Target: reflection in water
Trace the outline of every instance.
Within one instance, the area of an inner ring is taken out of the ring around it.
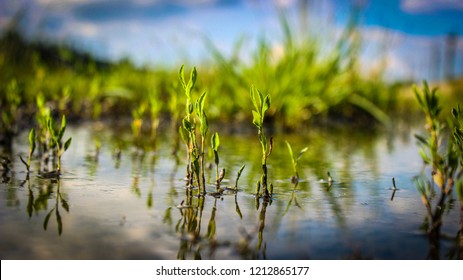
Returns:
[[[27,213],[30,219],[35,212],[37,214],[42,211],[47,212],[43,222],[43,229],[46,231],[48,227],[51,217],[54,216],[56,220],[58,233],[60,236],[63,232],[63,223],[60,208],[64,209],[68,214],[70,210],[69,202],[63,197],[60,180],[39,180],[38,183],[41,184],[37,187],[31,187],[31,181],[28,174],[25,180],[22,184],[27,184],[28,194],[28,199],[26,209]],[[54,198],[54,204],[52,209],[48,210],[48,202]]]
[[[181,216],[181,217],[176,226],[176,232],[180,234],[180,243],[177,255],[177,259],[184,260],[188,258],[188,254],[194,252],[194,259],[201,259],[201,248],[200,243],[202,240],[201,233],[201,229],[202,213],[204,208],[204,204],[205,198],[200,196],[197,200],[197,205],[195,206],[191,205],[192,199],[191,195],[186,195],[190,197],[187,198],[188,204],[184,205],[182,204],[178,206]]]
[[[295,206],[302,210],[304,210],[303,209],[299,203],[298,203],[296,195],[297,189],[298,183],[299,185],[299,179],[298,181],[297,176],[294,180],[292,177],[292,182],[294,185],[294,187],[292,191],[291,190],[291,195],[286,208],[284,212],[283,211],[283,216],[285,216],[289,209],[292,204],[294,203]]]
[[[269,205],[269,201],[265,199],[264,198],[261,209],[259,213],[259,220],[258,237],[258,241],[256,249],[258,253],[261,253],[263,259],[267,259],[266,252],[267,245],[264,241],[264,237],[263,233],[264,233],[266,214],[267,206]],[[262,248],[262,244],[263,242],[263,246]]]
[[[58,181],[40,179],[33,175],[22,182],[15,178],[24,171],[13,163],[2,169],[2,227],[6,232],[19,232],[16,240],[11,233],[0,244],[0,250],[8,244],[22,248],[25,236],[33,234],[36,248],[44,248],[58,237],[69,246],[67,258],[72,258],[74,249],[82,245],[76,236],[92,241],[93,250],[89,249],[84,257],[94,258],[102,248],[109,251],[107,257],[126,258],[209,259],[273,259],[296,258],[325,258],[332,259],[368,256],[387,259],[426,258],[428,252],[431,258],[462,258],[463,232],[460,225],[457,230],[454,222],[463,219],[463,209],[450,209],[445,228],[451,237],[442,235],[438,242],[416,238],[416,228],[424,214],[414,186],[409,183],[419,164],[407,166],[411,158],[403,159],[402,149],[390,156],[391,142],[383,143],[376,136],[359,138],[355,135],[338,134],[331,136],[310,133],[287,137],[294,145],[310,147],[298,163],[301,179],[291,183],[292,170],[288,164],[286,146],[276,141],[273,157],[269,162],[269,181],[275,182],[275,197],[271,200],[256,199],[254,185],[256,177],[261,175],[260,154],[260,149],[249,149],[249,139],[245,136],[233,136],[221,146],[221,158],[228,174],[235,174],[244,163],[247,167],[243,172],[238,191],[228,184],[235,184],[235,178],[225,178],[222,184],[224,191],[214,196],[197,197],[197,189],[187,188],[184,179],[184,163],[181,157],[171,157],[171,141],[159,137],[155,151],[151,145],[148,150],[132,152],[132,139],[112,134],[100,133],[101,145],[96,158],[94,142],[90,137],[83,137],[81,146],[88,148],[65,160],[66,174]],[[400,179],[400,197],[391,197],[391,179],[394,175]],[[123,251],[132,246],[141,252],[130,255]],[[18,225],[13,223],[21,215],[26,221]],[[413,155],[417,149],[404,147],[400,147]],[[335,181],[328,181],[327,170],[332,172]],[[41,220],[38,228],[32,221],[36,217]],[[32,257],[45,258],[51,256],[36,254]],[[73,210],[71,215],[68,199],[72,201]],[[46,230],[56,225],[58,232]],[[10,258],[5,252],[1,257]],[[20,212],[16,217],[15,208]]]

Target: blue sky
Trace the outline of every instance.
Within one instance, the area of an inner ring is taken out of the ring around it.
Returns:
[[[244,50],[250,50],[260,36],[265,36],[278,48],[281,37],[277,14],[277,8],[285,9],[296,23],[300,1],[296,0],[169,0],[5,0],[0,0],[0,30],[4,29],[13,16],[20,8],[27,7],[27,13],[22,24],[23,29],[30,37],[38,36],[52,40],[64,41],[84,49],[89,50],[102,57],[113,59],[128,57],[140,64],[156,64],[173,65],[182,63],[186,60],[197,62],[208,58],[208,52],[200,36],[207,36],[223,53],[229,53],[236,41],[242,36],[247,38]],[[308,0],[310,32],[325,34],[327,42],[333,39],[336,33],[344,27],[354,2],[362,5],[361,28],[365,45],[362,58],[368,68],[373,70],[382,60],[387,62],[389,76],[393,78],[410,78],[419,79],[440,77],[444,64],[443,54],[447,35],[451,32],[457,35],[458,41],[456,47],[455,72],[463,76],[463,0],[353,0],[349,1],[333,0]]]

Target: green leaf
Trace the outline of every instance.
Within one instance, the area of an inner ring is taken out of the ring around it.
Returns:
[[[261,108],[262,108],[264,101],[264,99],[262,94],[256,87],[256,91],[258,95],[260,103]]]
[[[36,135],[35,130],[33,127],[30,131],[28,138],[30,147],[30,154],[33,154],[34,151],[36,146],[36,141],[35,143]]]
[[[184,65],[182,65],[179,71],[179,79],[184,90],[186,89],[186,85],[184,75]]]
[[[195,84],[196,80],[196,69],[194,66],[193,68],[190,75],[190,79],[187,85],[186,84],[185,92],[188,98],[190,98],[191,94],[191,90],[192,90]]]
[[[263,107],[262,110],[262,118],[263,116],[264,118],[265,114],[270,107],[270,99],[269,95],[267,95],[264,100],[262,106]]]
[[[193,108],[194,110],[193,105],[192,103],[188,103],[187,108],[187,114],[190,115],[193,113]]]
[[[53,135],[55,134],[54,127],[54,123],[52,118],[50,117],[48,117],[47,120],[47,127],[50,133]]]
[[[187,130],[186,132],[186,130],[183,126],[179,126],[179,134],[181,138],[184,142],[187,146],[189,142],[189,135]]]
[[[297,162],[306,151],[307,153],[308,148],[309,147],[306,147],[304,148],[300,151],[298,156],[296,160]]]
[[[182,121],[183,127],[187,132],[191,133],[192,129],[192,126],[190,122],[185,118]]]
[[[294,160],[293,152],[292,148],[289,142],[285,140],[285,142],[287,146],[289,154],[294,165],[295,158]]]
[[[201,115],[204,111],[204,106],[205,98],[207,94],[207,92],[202,92],[204,93],[200,96],[199,101],[199,105],[200,111],[199,115]]]
[[[197,76],[197,72],[196,67],[193,67],[193,68],[190,75],[191,87],[192,88],[193,88],[196,82]]]
[[[251,87],[250,94],[253,105],[256,111],[260,111],[260,107],[257,102],[256,95],[257,95],[256,90],[257,90],[253,84]]]
[[[62,117],[61,124],[61,128],[59,129],[65,130],[65,129],[67,125],[66,118],[64,114]]]
[[[426,164],[430,164],[431,162],[430,158],[428,156],[424,150],[422,149],[420,149],[419,152],[421,157]]]
[[[257,111],[253,110],[252,109],[253,120],[253,124],[259,128],[261,128],[262,127],[261,118],[260,114]]]
[[[214,151],[218,151],[218,149],[220,145],[220,140],[219,135],[216,131],[216,134],[215,132],[211,138],[211,144]]]
[[[70,146],[72,141],[72,137],[70,138],[65,142],[64,146],[64,150],[67,151],[67,150]]]
[[[201,117],[200,131],[202,136],[205,137],[207,133],[208,129],[208,124],[207,117],[205,113],[203,113]]]

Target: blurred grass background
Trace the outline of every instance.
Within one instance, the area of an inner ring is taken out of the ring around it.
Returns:
[[[197,96],[204,91],[208,91],[207,109],[210,121],[237,122],[248,122],[252,119],[249,98],[249,88],[252,83],[265,94],[270,94],[272,98],[272,109],[267,113],[270,123],[289,129],[320,125],[352,125],[370,127],[374,126],[387,127],[398,121],[410,121],[419,110],[415,103],[411,90],[411,81],[404,80],[386,81],[383,68],[365,74],[359,53],[363,42],[356,13],[353,11],[350,19],[339,37],[328,45],[321,42],[320,38],[308,30],[304,32],[282,11],[279,16],[283,42],[278,52],[265,37],[256,39],[257,48],[243,50],[244,38],[236,41],[232,55],[226,56],[206,36],[203,41],[212,58],[196,65],[198,72],[198,81],[195,92]],[[156,118],[177,123],[184,107],[184,97],[178,86],[178,66],[137,66],[127,58],[116,62],[106,61],[63,44],[49,43],[38,40],[31,41],[23,38],[14,21],[0,39],[0,84],[1,130],[2,139],[9,139],[23,128],[32,125],[37,108],[36,103],[37,96],[42,96],[56,115],[66,114],[71,121],[113,119],[121,120],[133,118],[135,112],[142,118]],[[460,76],[437,83],[441,90],[445,113],[462,100],[463,80]],[[189,61],[185,61],[187,70],[193,67]],[[154,110],[139,110],[155,106]],[[249,58],[243,60],[243,51]]]

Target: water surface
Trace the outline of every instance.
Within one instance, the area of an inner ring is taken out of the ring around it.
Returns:
[[[129,132],[103,127],[81,125],[67,129],[67,135],[73,137],[73,144],[63,157],[63,175],[59,181],[38,178],[35,170],[25,182],[26,174],[17,154],[27,154],[27,135],[23,134],[16,139],[10,156],[13,161],[11,170],[0,185],[0,220],[1,226],[0,259],[342,259],[363,258],[386,259],[426,259],[429,255],[431,246],[425,233],[420,228],[424,222],[425,210],[412,178],[420,174],[422,167],[412,129],[398,135],[353,130],[339,131],[316,130],[296,133],[274,133],[275,149],[269,160],[269,180],[275,186],[273,200],[268,203],[254,198],[255,183],[260,177],[260,145],[254,133],[221,133],[220,166],[227,169],[224,185],[234,186],[237,172],[241,165],[246,165],[239,183],[239,192],[225,192],[221,197],[207,196],[203,198],[187,196],[184,178],[185,172],[184,147],[180,146],[177,160],[171,155],[175,137],[168,133],[160,135],[144,153],[135,148]],[[459,226],[459,206],[455,205],[445,216],[438,254],[440,258],[450,258]],[[296,153],[305,146],[310,148],[297,165],[301,179],[297,185],[291,184],[292,168],[284,141],[288,139]],[[392,200],[392,176],[399,187]],[[215,179],[215,172],[212,168],[207,175],[207,180],[212,183]],[[328,170],[335,180],[331,186],[326,182]],[[209,183],[208,192],[215,192],[215,185]],[[100,153],[96,154],[96,143],[101,143]],[[115,154],[119,149],[122,153],[119,159]],[[31,170],[38,168],[36,161]]]

